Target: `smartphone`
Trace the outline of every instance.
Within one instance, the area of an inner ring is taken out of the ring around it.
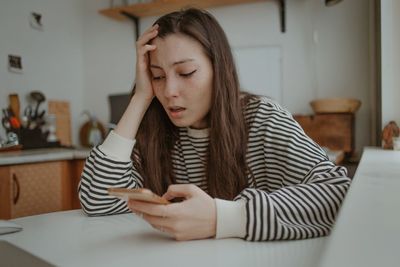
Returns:
[[[143,188],[134,189],[122,188],[108,188],[108,194],[114,196],[127,200],[131,199],[146,202],[158,204],[170,204],[171,202],[167,200],[152,192],[151,190]]]

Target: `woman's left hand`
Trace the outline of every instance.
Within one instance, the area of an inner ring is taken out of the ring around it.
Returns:
[[[165,205],[148,203],[138,201],[130,200],[128,204],[129,208],[134,212],[143,215],[143,218],[155,228],[161,231],[169,233],[177,240],[185,240],[202,239],[214,237],[216,233],[216,205],[214,199],[198,187],[191,184],[178,184],[174,185],[170,185],[163,197],[169,200],[176,198],[185,198],[182,202]]]

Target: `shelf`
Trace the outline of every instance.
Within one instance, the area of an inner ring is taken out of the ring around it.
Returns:
[[[245,3],[260,2],[267,0],[204,0],[200,1],[186,0],[157,0],[152,2],[146,3],[140,3],[127,6],[116,7],[108,9],[100,10],[99,12],[104,15],[113,19],[118,20],[127,20],[126,16],[122,15],[121,12],[124,12],[137,17],[157,16],[181,9],[187,7],[195,7],[204,9],[212,7]]]
[[[285,0],[204,0],[200,1],[188,0],[157,0],[147,3],[141,3],[125,6],[116,7],[100,10],[99,13],[112,19],[122,21],[129,19],[134,21],[136,25],[136,29],[138,30],[139,17],[157,16],[172,12],[187,7],[194,7],[204,9],[212,7],[258,2],[273,1],[278,2],[280,11],[281,27],[281,31],[285,33]]]

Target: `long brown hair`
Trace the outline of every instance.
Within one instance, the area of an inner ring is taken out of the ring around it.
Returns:
[[[211,109],[208,115],[210,130],[206,169],[206,174],[208,194],[213,197],[231,200],[248,185],[246,157],[247,145],[247,128],[244,117],[240,94],[240,87],[232,53],[225,33],[214,17],[206,11],[191,8],[162,16],[154,23],[159,25],[158,37],[164,38],[168,35],[179,33],[190,37],[199,42],[212,63],[213,71],[213,85]],[[171,122],[159,101],[154,98],[142,121],[136,138],[139,157],[132,156],[133,162],[144,179],[144,186],[159,194],[164,194],[169,185],[176,182],[172,168],[171,152],[178,137],[178,128]]]

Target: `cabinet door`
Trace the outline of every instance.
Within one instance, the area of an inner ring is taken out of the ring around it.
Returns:
[[[0,166],[0,219],[10,219],[11,202],[12,196],[11,198],[12,193],[10,191],[10,167],[6,166]]]
[[[71,197],[70,193],[71,187],[69,177],[68,161],[56,161],[52,162],[29,164],[17,165],[9,167],[9,181],[11,209],[10,214],[12,218],[52,212],[57,211],[66,210],[71,208]]]

